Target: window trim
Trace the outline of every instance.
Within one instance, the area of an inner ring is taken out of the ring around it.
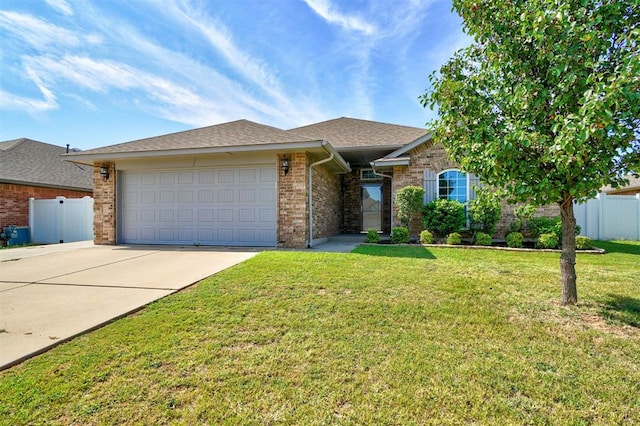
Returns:
[[[381,180],[381,177],[375,174],[375,172],[373,168],[362,168],[364,169],[360,169],[360,180],[362,181],[366,181],[368,182]],[[364,172],[371,172],[373,175],[373,177],[364,177]]]

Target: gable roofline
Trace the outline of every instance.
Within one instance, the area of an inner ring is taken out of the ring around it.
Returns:
[[[432,138],[432,132],[428,132],[428,133],[421,137],[408,144],[397,150],[385,156],[384,159],[396,158],[400,157],[419,146],[431,140]]]

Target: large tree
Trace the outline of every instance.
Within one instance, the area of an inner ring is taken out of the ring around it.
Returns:
[[[465,30],[474,40],[471,46],[457,52],[441,69],[430,76],[431,87],[421,99],[423,106],[438,107],[439,117],[432,123],[437,139],[442,142],[450,155],[464,170],[479,175],[486,184],[501,188],[510,201],[533,203],[537,205],[556,203],[560,208],[562,220],[562,252],[560,262],[562,281],[562,305],[575,304],[577,299],[573,202],[593,197],[602,186],[625,184],[623,174],[640,172],[640,60],[639,56],[640,24],[640,8],[637,0],[453,0],[453,9],[463,18]]]

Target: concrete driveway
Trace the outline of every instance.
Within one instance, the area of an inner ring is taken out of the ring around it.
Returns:
[[[0,250],[0,371],[87,331],[94,329],[114,319],[135,311],[151,302],[182,289],[207,277],[256,255],[260,249],[237,249],[143,246],[94,246],[92,241],[54,245]]]

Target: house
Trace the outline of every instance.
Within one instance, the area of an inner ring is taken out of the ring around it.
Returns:
[[[242,120],[124,143],[67,155],[67,160],[94,168],[94,231],[96,244],[167,244],[190,245],[263,246],[301,248],[309,247],[337,233],[359,233],[372,229],[388,233],[396,224],[393,199],[397,190],[408,185],[424,186],[427,191],[427,201],[437,197],[454,198],[464,202],[473,196],[472,185],[473,177],[460,172],[448,158],[441,144],[435,144],[426,129],[348,118],[340,118],[293,129],[284,130],[246,120]]]
[[[629,180],[629,184],[621,187],[615,188],[608,186],[602,188],[600,192],[604,192],[608,195],[634,195],[640,193],[640,178],[636,178],[631,175],[624,176]]]
[[[79,198],[92,195],[93,168],[65,161],[60,155],[67,153],[67,148],[27,139],[19,139],[0,142],[0,230],[10,225],[21,226],[29,226],[29,199],[52,199],[58,196],[63,196],[69,198]]]

